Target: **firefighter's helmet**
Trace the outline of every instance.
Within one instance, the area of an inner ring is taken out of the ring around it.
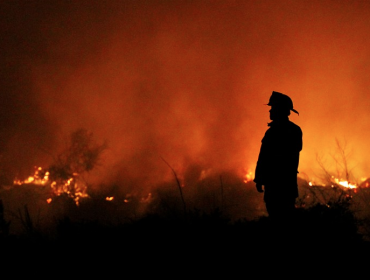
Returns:
[[[270,106],[274,106],[279,108],[288,109],[298,114],[299,115],[298,111],[297,111],[293,108],[293,104],[292,99],[288,96],[282,93],[275,91],[273,91],[271,96],[267,105]]]

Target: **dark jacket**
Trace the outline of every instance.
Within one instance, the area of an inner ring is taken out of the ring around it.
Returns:
[[[298,186],[297,182],[299,159],[299,155],[302,148],[302,131],[300,127],[292,122],[288,118],[285,120],[274,121],[269,123],[269,127],[263,138],[255,172],[254,182],[264,185],[265,189],[265,197],[270,196],[275,198],[288,196],[291,197],[298,197]]]

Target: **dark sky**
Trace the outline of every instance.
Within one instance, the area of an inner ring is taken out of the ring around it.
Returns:
[[[171,171],[161,158],[165,159],[181,175],[192,165],[202,166],[203,174],[231,170],[242,176],[247,170],[254,170],[261,140],[269,122],[269,107],[265,106],[273,90],[282,92],[290,96],[299,115],[292,113],[291,120],[301,126],[304,135],[299,174],[313,180],[321,171],[316,156],[323,158],[326,168],[335,168],[330,158],[336,155],[336,139],[352,152],[347,160],[357,179],[370,176],[369,154],[370,120],[370,79],[370,1],[291,0],[253,1],[54,1],[19,1],[13,0],[0,3],[1,60],[0,101],[0,151],[2,172],[10,176],[26,176],[37,166],[47,166],[65,143],[70,133],[78,128],[84,128],[92,132],[97,141],[108,141],[109,148],[104,154],[101,165],[92,175],[96,180],[109,183],[152,185],[172,177]]]

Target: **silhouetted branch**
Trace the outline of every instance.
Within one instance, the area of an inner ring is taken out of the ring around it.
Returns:
[[[183,205],[185,215],[187,211],[185,202],[182,191],[181,185],[179,180],[175,171],[166,160],[162,157],[161,158],[169,167],[172,171],[175,177],[180,193],[181,198]]]

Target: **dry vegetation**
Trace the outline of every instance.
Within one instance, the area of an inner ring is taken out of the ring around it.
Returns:
[[[279,244],[283,240],[289,244],[305,249],[324,244],[326,248],[333,247],[361,248],[367,245],[369,233],[368,213],[361,212],[362,205],[367,205],[364,199],[369,197],[368,189],[358,189],[356,193],[338,186],[330,187],[313,186],[305,190],[303,185],[298,205],[296,220],[284,230],[283,225],[273,225],[264,214],[251,219],[242,216],[248,212],[235,214],[236,210],[248,211],[248,207],[241,207],[242,200],[252,208],[257,206],[251,198],[257,198],[251,185],[244,185],[243,189],[233,186],[234,190],[226,188],[223,199],[214,197],[214,189],[195,197],[188,196],[184,192],[184,200],[187,204],[186,211],[176,187],[169,188],[159,188],[149,202],[143,203],[140,197],[132,197],[130,203],[123,203],[119,200],[108,201],[96,194],[91,194],[89,198],[82,199],[78,206],[70,196],[62,195],[55,198],[52,203],[37,207],[26,204],[22,207],[10,210],[2,205],[0,215],[1,242],[10,246],[17,246],[17,244],[59,245],[81,248],[85,246],[121,246],[128,250],[130,246],[157,249],[179,243],[188,249],[194,246],[214,246],[226,248],[251,248],[257,244],[260,248],[268,244]],[[28,191],[29,195],[40,186],[18,189],[13,195],[19,197],[19,193]],[[11,228],[17,225],[17,233]],[[32,197],[42,195],[38,193]]]
[[[338,251],[349,250],[353,253],[363,252],[368,249],[370,233],[369,189],[361,186],[355,190],[344,188],[338,185],[322,186],[311,186],[303,179],[299,180],[300,196],[297,202],[297,215],[291,224],[273,224],[266,216],[261,196],[255,191],[254,183],[245,183],[232,172],[211,176],[201,181],[197,181],[185,188],[181,188],[174,169],[174,180],[155,187],[150,196],[139,194],[130,196],[117,193],[113,201],[107,201],[105,193],[88,190],[88,197],[81,198],[77,205],[75,196],[68,193],[58,194],[49,205],[45,200],[51,195],[50,186],[41,186],[29,184],[0,191],[0,241],[3,249],[28,251],[37,248],[55,252],[76,251],[83,252],[92,249],[131,252],[138,251],[143,252],[164,251],[168,254],[205,254],[209,257],[223,255],[248,252],[258,252],[276,248],[302,253],[314,250],[318,254],[327,254],[331,252],[334,257]],[[91,135],[83,131],[73,134],[73,140],[79,142],[56,160],[53,176],[57,179],[66,180],[78,169],[80,173],[91,170],[104,146],[90,146]]]

